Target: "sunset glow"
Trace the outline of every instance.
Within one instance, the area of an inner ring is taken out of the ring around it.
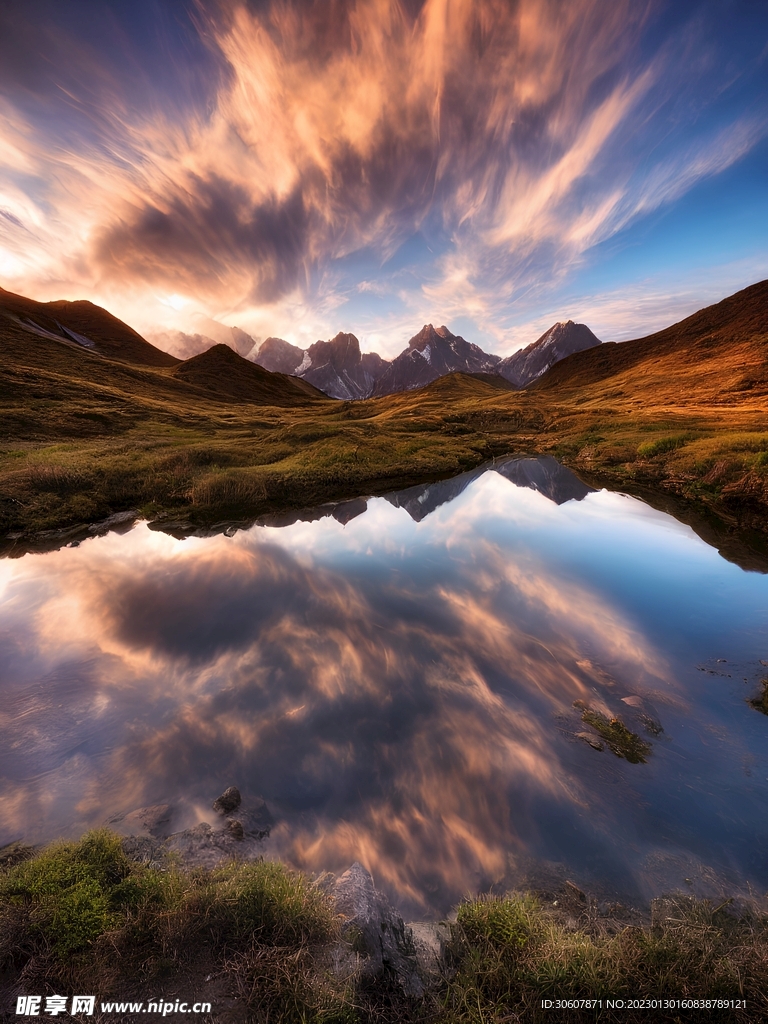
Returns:
[[[0,8],[0,286],[41,300],[90,298],[150,336],[169,329],[210,334],[200,325],[211,319],[246,330],[257,340],[273,335],[303,346],[344,329],[359,336],[363,349],[394,356],[425,321],[443,324],[500,356],[531,342],[556,320],[575,318],[605,340],[625,340],[665,325],[768,274],[768,148],[767,11],[751,3],[572,0],[284,0],[139,0],[131,5],[33,0]]]

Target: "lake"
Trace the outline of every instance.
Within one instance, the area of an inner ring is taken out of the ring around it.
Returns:
[[[588,488],[551,458],[515,460],[436,484],[219,535],[179,539],[142,524],[55,551],[0,561],[0,842],[74,836],[122,811],[159,803],[173,804],[179,824],[214,819],[210,801],[234,782],[248,799],[264,798],[275,823],[263,851],[308,871],[342,870],[358,859],[411,915],[440,915],[466,893],[558,877],[636,902],[673,889],[706,895],[768,889],[768,718],[750,705],[768,668],[768,577],[727,562],[688,528],[632,497]]]

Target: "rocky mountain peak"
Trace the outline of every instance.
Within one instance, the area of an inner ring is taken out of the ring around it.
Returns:
[[[541,376],[550,366],[569,355],[599,345],[600,341],[586,325],[568,320],[564,322],[557,322],[551,327],[536,341],[503,360],[496,366],[496,371],[518,387],[522,387]]]
[[[492,372],[500,360],[498,356],[486,353],[477,346],[454,334],[444,325],[436,329],[433,324],[427,324],[408,342],[408,347],[393,360],[377,380],[372,395],[382,395],[420,387],[451,372],[478,373]]]
[[[295,374],[305,355],[304,350],[287,342],[282,339],[274,337],[269,337],[261,345],[255,358],[255,362],[271,372],[278,372],[290,374]]]
[[[410,349],[415,349],[421,351],[432,342],[438,343],[442,340],[450,340],[456,337],[444,326],[436,328],[431,324],[426,324],[408,343]]]
[[[330,363],[337,370],[358,366],[361,356],[358,338],[350,333],[339,332],[331,341],[318,341],[309,347],[308,354],[313,368],[318,368]]]

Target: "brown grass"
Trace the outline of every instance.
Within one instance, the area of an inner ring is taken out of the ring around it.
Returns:
[[[589,350],[561,361],[530,389],[515,392],[490,380],[452,374],[420,390],[361,402],[339,402],[308,393],[305,383],[269,374],[221,347],[185,363],[162,366],[119,362],[69,344],[31,335],[0,316],[0,534],[62,528],[133,508],[147,517],[210,523],[221,519],[248,518],[388,490],[461,472],[497,455],[549,453],[591,482],[633,493],[689,523],[706,539],[745,567],[768,569],[768,330],[768,285],[761,284],[648,339]]]
[[[444,1024],[500,1024],[507,1021],[607,1022],[676,1021],[684,1020],[756,1022],[768,1012],[768,919],[759,913],[745,912],[738,916],[729,913],[728,904],[717,905],[684,897],[670,903],[673,911],[651,930],[628,926],[615,934],[604,934],[599,928],[561,923],[530,896],[511,894],[505,897],[484,897],[461,905],[449,950],[450,972],[437,1020]],[[745,1001],[744,1005],[683,1010],[664,1006],[665,1001],[679,999]],[[592,1012],[567,1007],[557,1010],[556,1001],[603,1000]],[[656,1007],[630,1007],[632,1000],[657,1000]],[[607,999],[625,1000],[624,1007],[609,1008]],[[544,999],[552,1000],[552,1009],[541,1006]]]

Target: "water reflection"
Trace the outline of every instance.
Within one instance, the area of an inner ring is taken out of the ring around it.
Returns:
[[[419,522],[440,506],[458,497],[475,479],[492,470],[517,485],[537,491],[559,505],[571,500],[580,500],[596,490],[587,485],[550,455],[526,458],[510,458],[498,460],[447,480],[414,486],[385,496],[388,501],[396,507],[404,508],[415,521]]]
[[[601,880],[628,894],[648,894],[670,884],[763,886],[768,878],[766,720],[746,705],[768,650],[768,581],[727,564],[682,526],[634,500],[585,488],[551,459],[506,463],[501,470],[419,488],[308,522],[181,542],[142,526],[57,552],[0,563],[0,664],[4,665],[0,711],[0,843],[22,835],[36,841],[100,822],[114,812],[166,801],[183,806],[189,819],[210,818],[209,800],[233,780],[250,796],[262,795],[276,818],[269,849],[306,869],[343,869],[355,858],[368,865],[381,885],[417,911],[443,910],[469,889],[515,879],[533,862],[560,862],[581,880]],[[633,764],[585,742],[584,706],[607,719],[618,716],[651,746],[646,764]],[[664,732],[647,731],[648,713]]]

